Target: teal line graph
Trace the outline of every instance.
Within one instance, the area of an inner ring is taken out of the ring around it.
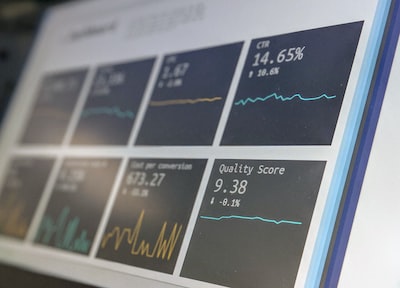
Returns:
[[[250,220],[255,220],[270,223],[277,224],[275,225],[283,224],[300,225],[303,223],[302,222],[287,220],[276,220],[264,218],[257,216],[243,216],[235,215],[231,215],[229,216],[222,216],[218,217],[206,216],[200,216],[201,219],[217,221],[219,221],[227,219],[231,219]]]
[[[82,118],[85,118],[93,116],[100,115],[114,116],[121,119],[134,119],[134,112],[133,112],[129,110],[123,111],[117,106],[108,107],[104,106],[105,107],[92,107],[84,109],[82,113]]]
[[[264,97],[248,98],[239,100],[233,103],[237,106],[240,105],[244,106],[250,103],[254,103],[259,102],[259,101],[264,102],[272,98],[276,100],[280,100],[283,102],[294,100],[296,98],[302,101],[315,101],[319,100],[324,99],[328,100],[336,98],[336,95],[329,95],[325,94],[325,93],[318,96],[313,97],[309,97],[307,98],[298,93],[295,94],[291,96],[287,96],[279,95],[277,93],[273,93]]]
[[[47,245],[51,245],[51,240],[54,239],[54,245],[55,247],[71,251],[83,253],[88,253],[90,247],[91,241],[87,239],[87,231],[83,229],[81,230],[78,236],[78,232],[80,221],[80,217],[74,217],[68,221],[70,211],[70,207],[64,207],[56,220],[53,219],[53,217],[46,215],[43,218],[36,237],[36,242],[38,242]]]

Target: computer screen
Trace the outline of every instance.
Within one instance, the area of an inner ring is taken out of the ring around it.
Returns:
[[[0,148],[0,262],[51,276],[102,287],[314,287],[320,284],[334,225],[353,153],[391,1],[383,0],[359,1],[227,1],[180,0],[168,1],[101,1],[76,2],[54,7],[47,12],[1,131]]]
[[[399,230],[396,223],[399,218],[399,195],[396,184],[397,174],[396,166],[399,158],[398,147],[400,140],[395,128],[399,117],[397,112],[398,102],[398,81],[400,74],[400,51],[399,38],[400,24],[399,3],[397,3],[397,11],[393,26],[393,36],[385,52],[390,58],[394,56],[394,60],[388,64],[383,78],[385,82],[375,105],[380,112],[379,118],[369,122],[377,122],[376,131],[372,142],[364,145],[372,145],[371,151],[365,151],[364,154],[369,154],[369,160],[365,163],[362,171],[364,179],[359,185],[359,198],[351,231],[347,232],[350,234],[347,248],[343,254],[344,259],[340,275],[337,275],[337,282],[339,287],[353,287],[357,286],[370,287],[378,286],[387,287],[399,287],[400,283],[399,266],[396,256],[400,253],[398,244],[400,240]],[[371,120],[375,113],[379,114],[379,111],[371,114]],[[375,126],[368,128],[374,132]],[[342,226],[350,226],[351,223],[346,223]]]

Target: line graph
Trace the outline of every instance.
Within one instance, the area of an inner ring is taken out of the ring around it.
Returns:
[[[174,224],[168,238],[166,238],[167,223],[166,220],[163,224],[153,247],[151,249],[151,243],[145,240],[139,240],[139,237],[142,227],[145,212],[143,209],[133,229],[131,228],[122,228],[118,226],[114,227],[110,233],[106,233],[103,238],[101,244],[101,248],[104,249],[111,239],[115,238],[113,247],[115,251],[119,250],[123,240],[125,239],[127,244],[131,245],[131,254],[137,256],[137,255],[149,258],[156,258],[164,260],[170,260],[174,251],[178,239],[182,230],[182,226],[177,223]]]
[[[57,247],[58,248],[81,253],[88,253],[91,242],[87,237],[88,235],[87,230],[81,229],[79,232],[80,218],[76,216],[69,220],[68,219],[70,215],[70,207],[64,207],[55,221],[52,216],[46,215],[44,216],[36,236],[36,242]],[[51,244],[52,241],[54,245]]]
[[[83,118],[87,118],[93,116],[101,115],[114,116],[121,119],[134,119],[134,112],[133,112],[129,110],[123,111],[120,107],[116,106],[109,107],[105,106],[103,107],[92,107],[84,109],[81,116]]]
[[[229,219],[249,220],[261,221],[263,222],[272,223],[278,225],[283,224],[300,225],[303,223],[298,221],[284,220],[279,220],[269,219],[257,216],[246,216],[234,215],[230,215],[228,216],[221,216],[217,217],[209,216],[200,216],[201,219],[216,221],[219,221]]]
[[[273,99],[283,101],[281,102],[291,101],[297,98],[298,99],[305,102],[310,101],[316,101],[325,99],[328,100],[333,99],[337,97],[336,95],[329,95],[325,94],[325,93],[318,96],[312,97],[305,97],[299,93],[294,94],[290,96],[286,96],[280,95],[276,93],[272,93],[264,97],[248,98],[239,100],[233,103],[237,106],[241,105],[244,106],[250,103],[253,104],[257,102],[264,102],[270,99]]]
[[[205,103],[209,103],[218,101],[222,100],[222,97],[214,97],[212,98],[206,98],[186,99],[173,99],[169,100],[153,101],[150,102],[150,106],[157,107],[164,106],[179,105],[192,104]]]

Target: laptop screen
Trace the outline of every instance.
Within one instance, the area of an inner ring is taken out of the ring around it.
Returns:
[[[50,9],[45,16],[35,44],[1,131],[0,146],[0,262],[27,270],[101,287],[282,287],[310,287],[319,285],[350,161],[364,108],[390,1],[299,1],[152,1],[104,1],[73,2]]]

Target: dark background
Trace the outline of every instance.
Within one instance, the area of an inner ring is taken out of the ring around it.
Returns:
[[[125,228],[133,230],[139,218],[139,214],[144,211],[143,225],[140,231],[138,242],[135,248],[136,251],[143,240],[150,244],[150,252],[153,251],[160,229],[165,221],[167,226],[164,238],[169,240],[174,224],[182,225],[182,229],[175,246],[174,251],[170,259],[158,257],[151,258],[140,255],[132,255],[130,252],[133,246],[127,242],[127,236],[123,239],[119,249],[116,252],[113,248],[116,237],[110,238],[107,244],[104,248],[99,247],[97,257],[148,269],[159,271],[172,274],[175,265],[186,228],[199,187],[206,161],[202,159],[133,159],[130,163],[134,162],[158,163],[154,169],[139,169],[131,168],[131,163],[125,172],[124,181],[119,189],[119,193],[115,202],[105,233],[111,233],[115,227]],[[130,185],[126,185],[128,174],[132,171],[146,172],[146,181],[144,185],[134,184]],[[162,170],[157,168],[158,164],[163,163],[173,164],[183,162],[193,165],[192,170]],[[123,188],[131,188],[148,189],[149,193],[147,197],[135,197],[128,194],[122,194]],[[159,187],[150,187],[149,182],[152,177],[152,173],[166,173],[165,177]]]
[[[34,37],[39,26],[41,17],[47,7],[57,3],[69,2],[64,0],[43,0],[15,1],[0,0],[0,5],[0,125],[9,102],[26,59],[29,50],[33,42]]]
[[[113,64],[100,67],[97,71],[95,80],[93,81],[91,91],[87,99],[83,111],[99,108],[109,108],[118,107],[123,113],[129,110],[133,115],[133,119],[107,114],[99,115],[92,115],[92,117],[81,117],[73,138],[72,143],[79,145],[123,145],[127,143],[139,107],[154,63],[154,58],[148,59],[124,63]],[[101,77],[108,77],[108,83],[104,86],[109,89],[108,93],[99,95],[99,93],[96,89],[96,85]],[[125,77],[123,83],[116,85],[110,84],[109,74],[114,73],[122,73]]]
[[[79,170],[84,170],[85,174],[84,179],[77,183],[77,190],[74,192],[67,192],[59,188],[61,184],[73,184],[77,182],[70,176],[62,178],[60,171],[58,177],[42,220],[43,230],[40,226],[36,238],[36,243],[43,244],[78,253],[82,253],[82,251],[77,251],[73,248],[59,247],[58,236],[64,237],[65,231],[63,226],[52,232],[52,236],[49,242],[44,241],[47,226],[43,224],[45,219],[52,219],[57,226],[60,213],[66,207],[70,209],[67,221],[72,221],[76,218],[79,218],[78,234],[85,230],[87,231],[87,239],[91,242],[90,247],[93,243],[93,240],[102,216],[105,206],[110,194],[120,162],[118,159],[105,159],[95,158],[91,159],[79,158],[67,158],[64,162],[62,169],[68,173]],[[96,163],[107,163],[103,166],[99,167],[94,167]],[[91,251],[89,247],[87,254]]]
[[[8,174],[5,183],[1,189],[0,194],[0,213],[4,213],[3,217],[0,217],[0,233],[5,235],[23,239],[26,235],[35,211],[45,186],[54,161],[50,158],[14,158],[10,164],[8,170]],[[16,227],[9,230],[9,225]],[[23,211],[18,211],[20,209]]]
[[[221,145],[330,145],[333,136],[356,49],[363,22],[351,23],[303,31],[270,37],[253,40],[246,61],[235,97],[235,102],[249,98],[264,97],[275,93],[284,97],[289,97],[298,93],[307,99],[325,94],[330,96],[335,95],[335,99],[314,101],[300,101],[297,97],[291,101],[283,101],[271,99],[243,106],[232,106]],[[278,52],[291,47],[304,47],[304,57],[300,60],[277,63]],[[249,72],[262,68],[270,69],[277,66],[281,68],[279,74],[265,77],[256,77],[248,78]],[[254,55],[260,51],[262,55],[265,51],[270,51],[270,59],[267,64],[253,67]],[[270,40],[270,45],[269,49],[257,50],[257,43],[263,40]]]
[[[56,278],[54,277],[45,276],[35,273],[26,271],[22,269],[3,265],[0,265],[0,288],[19,287],[42,288],[46,287],[69,288],[92,288],[95,286],[90,286]]]
[[[224,105],[242,46],[242,42],[227,45],[168,55],[164,57],[162,69],[160,71],[157,83],[161,82],[164,67],[168,65],[166,60],[171,56],[176,56],[178,63],[191,63],[186,73],[183,77],[183,86],[171,88],[164,87],[155,87],[151,100],[156,101],[179,99],[191,99],[221,97],[223,100],[210,103],[199,103],[192,105],[176,105],[157,107],[148,106],[136,144],[139,145],[211,145],[213,141],[222,110]]]
[[[279,224],[237,219],[227,219],[219,221],[214,221],[198,218],[189,246],[182,271],[180,276],[230,287],[293,287],[296,277],[321,180],[325,165],[323,161],[287,161],[231,160],[216,160],[207,188],[200,211],[198,216],[206,216],[217,217],[234,215],[248,217],[260,217],[279,221],[283,220],[301,222],[301,225]],[[255,167],[250,177],[239,173],[226,173],[222,175],[217,171],[221,164],[233,165],[236,163]],[[257,173],[258,167],[262,164],[268,167],[285,167],[285,175],[266,175]],[[247,190],[243,195],[230,193],[235,179],[248,181]],[[225,206],[220,205],[223,198],[231,198],[234,194],[236,198],[241,198],[240,207]],[[217,179],[224,179],[224,189],[215,192],[216,183]],[[214,204],[210,201],[215,196]]]
[[[24,144],[61,144],[67,128],[87,74],[87,69],[79,69],[54,73],[44,76],[41,82],[39,90],[35,97],[37,97],[36,102],[32,111],[23,136],[21,140]]]

